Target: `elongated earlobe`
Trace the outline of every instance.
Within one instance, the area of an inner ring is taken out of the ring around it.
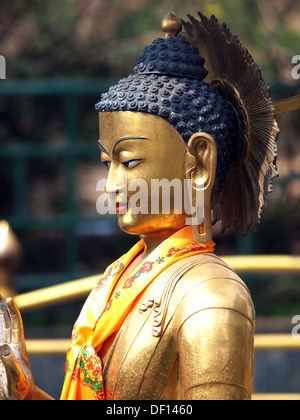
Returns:
[[[215,179],[217,160],[217,148],[213,137],[206,133],[195,133],[188,142],[188,152],[194,159],[194,163],[191,168],[187,168],[186,177],[192,181],[191,202],[191,207],[194,212],[192,219],[194,241],[198,243],[204,243],[212,240],[211,209],[211,194]]]

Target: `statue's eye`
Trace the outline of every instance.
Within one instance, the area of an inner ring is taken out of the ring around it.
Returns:
[[[111,165],[111,161],[105,161],[103,162],[105,166],[109,169]]]
[[[137,164],[144,159],[133,159],[135,160],[130,160],[125,162],[121,162],[123,163],[121,164],[127,168],[131,168]]]

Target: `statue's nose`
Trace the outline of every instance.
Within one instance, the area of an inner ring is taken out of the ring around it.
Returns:
[[[108,174],[105,190],[108,194],[117,193],[119,193],[126,184],[126,172],[121,169],[120,165],[112,163],[109,169]]]

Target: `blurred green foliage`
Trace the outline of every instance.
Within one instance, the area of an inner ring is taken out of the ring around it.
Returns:
[[[185,19],[188,13],[195,15],[199,11],[208,16],[215,14],[220,21],[225,21],[233,33],[237,34],[242,41],[249,49],[263,69],[268,83],[287,82],[287,71],[291,66],[291,57],[299,52],[300,38],[300,3],[293,0],[208,0],[163,0],[129,0],[125,2],[118,0],[72,0],[66,1],[50,0],[12,0],[1,5],[0,28],[0,53],[6,57],[9,63],[8,73],[10,78],[102,77],[115,76],[122,76],[132,71],[136,57],[142,50],[145,42],[149,42],[156,36],[161,36],[160,22],[164,15],[172,10],[181,18]]]

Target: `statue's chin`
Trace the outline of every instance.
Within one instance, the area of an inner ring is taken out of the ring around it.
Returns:
[[[131,214],[129,210],[126,214],[118,214],[118,224],[121,230],[129,234],[135,235],[146,236],[159,236],[163,234],[168,234],[170,231],[170,235],[177,231],[185,226],[185,219],[183,215],[169,215],[171,214],[163,215],[157,215]]]

